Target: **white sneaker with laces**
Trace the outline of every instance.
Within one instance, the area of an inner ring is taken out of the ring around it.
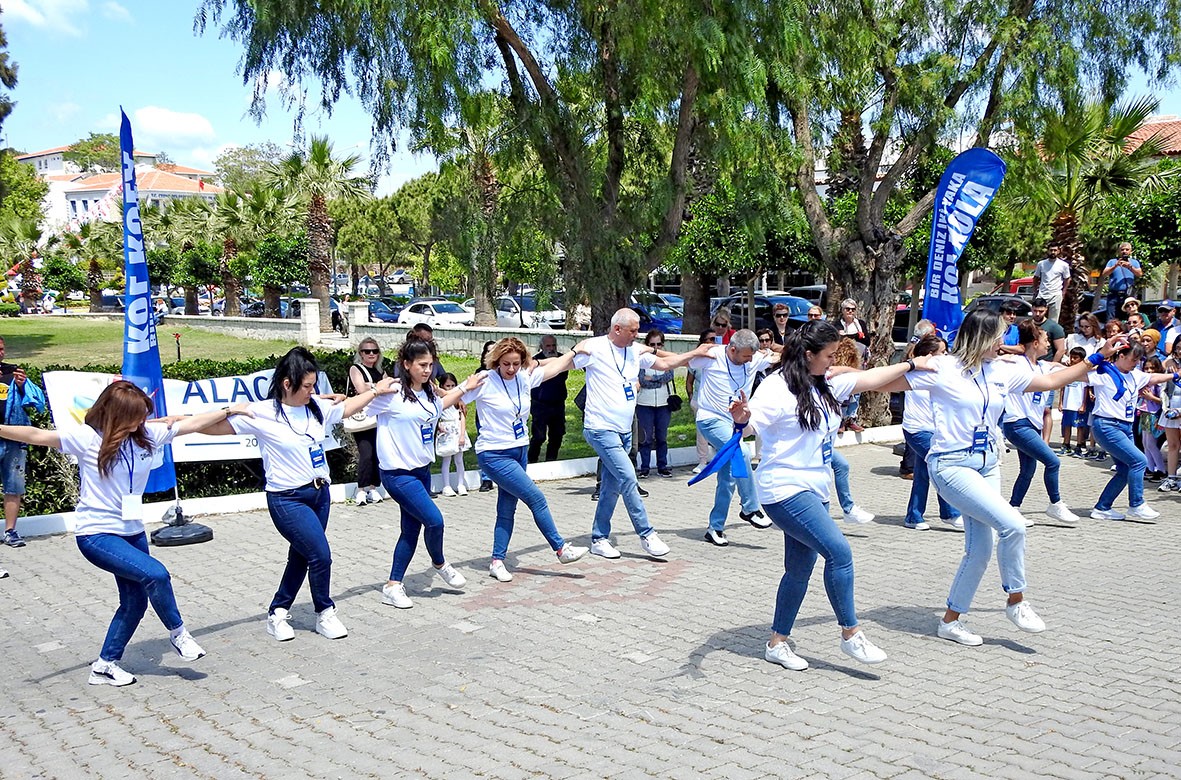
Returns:
[[[288,641],[294,639],[295,633],[289,622],[290,615],[288,610],[281,608],[277,608],[268,616],[267,623],[267,632],[278,641]]]
[[[1103,520],[1125,520],[1125,515],[1113,509],[1103,510],[1096,508],[1091,511],[1090,516],[1092,519]]]
[[[383,604],[390,605],[400,609],[407,609],[412,608],[413,603],[408,597],[402,583],[388,583],[382,587],[382,600]]]
[[[955,518],[943,518],[942,522],[950,526],[958,531],[964,531],[964,523],[962,515]]]
[[[460,573],[449,563],[444,563],[442,567],[435,568],[435,571],[445,583],[448,586],[454,589],[462,589],[466,584],[466,578]]]
[[[564,564],[572,563],[579,560],[589,552],[589,548],[567,544],[565,544],[556,554],[558,561]]]
[[[1160,513],[1145,503],[1134,507],[1130,507],[1127,513],[1127,517],[1148,520],[1156,519],[1160,517]]]
[[[1079,517],[1071,511],[1063,500],[1059,500],[1058,502],[1049,504],[1044,513],[1052,519],[1058,520],[1062,522],[1073,523],[1078,521]]]
[[[136,683],[136,677],[122,669],[114,661],[104,661],[100,659],[92,663],[88,683],[92,685],[108,685],[120,687]]]
[[[363,491],[357,490],[354,496],[354,502],[357,507],[363,506],[370,501],[368,501],[367,494]]]
[[[983,639],[978,635],[971,632],[961,620],[957,619],[950,622],[940,621],[937,631],[938,637],[950,640],[966,646],[979,646],[983,644]]]
[[[647,536],[641,538],[641,545],[643,549],[649,556],[659,558],[667,556],[670,551],[670,547],[660,539],[654,530]]]
[[[858,631],[849,638],[840,640],[840,649],[847,655],[863,663],[870,664],[877,664],[887,660],[887,654],[867,639],[864,631]]]
[[[1178,479],[1174,476],[1167,476],[1156,489],[1160,492],[1164,492],[1177,491],[1179,487]]]
[[[176,636],[170,637],[171,644],[179,655],[184,659],[190,661],[194,661],[204,656],[205,652],[192,636],[189,631],[182,626],[179,632]]]
[[[446,497],[455,497],[457,494],[455,490],[448,485],[442,489],[441,494]]]
[[[319,613],[318,612],[315,631],[328,639],[338,639],[346,637],[348,632],[337,616],[335,607],[329,607]]]
[[[723,532],[708,528],[704,537],[706,541],[708,541],[716,546],[728,546],[728,540]]]
[[[875,517],[875,515],[855,505],[849,512],[844,513],[844,520],[849,523],[856,524],[865,524],[871,522]]]
[[[511,582],[514,576],[506,568],[503,561],[498,559],[493,559],[490,564],[489,569],[490,576],[501,582]]]
[[[592,541],[589,553],[610,559],[616,559],[622,557],[619,552],[610,542],[607,538]]]
[[[1046,630],[1046,624],[1026,602],[1022,601],[1006,606],[1006,615],[1019,629],[1031,633],[1040,633]]]
[[[699,474],[705,469],[708,464],[706,463],[700,463],[693,469],[692,474]]]
[[[457,487],[456,492],[458,496],[464,496],[468,495],[468,490],[465,484],[461,482]]]
[[[9,576],[9,572],[5,569],[1,567],[0,568],[0,579],[6,578]]]
[[[380,503],[383,499],[379,492],[375,489],[368,491],[367,497],[369,503],[374,504]]]
[[[773,646],[768,643],[765,647],[764,657],[766,661],[777,664],[794,671],[802,671],[807,669],[809,665],[806,660],[796,655],[791,649],[787,640]]]
[[[1032,527],[1036,525],[1036,521],[1028,517],[1022,516],[1023,525],[1027,528]]]

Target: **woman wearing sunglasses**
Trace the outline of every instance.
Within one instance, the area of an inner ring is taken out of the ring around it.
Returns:
[[[357,507],[367,503],[374,504],[383,501],[378,489],[380,484],[376,454],[376,425],[364,430],[354,431],[353,435],[357,448],[357,487],[354,498]],[[350,395],[360,395],[370,390],[385,377],[384,362],[381,350],[376,340],[367,336],[360,343],[349,371],[351,390]]]
[[[652,453],[655,449],[657,470],[661,477],[671,478],[673,475],[668,465],[668,448],[667,435],[671,417],[671,410],[669,404],[670,384],[673,380],[674,372],[641,368],[639,376],[639,391],[637,395],[636,415],[639,433],[639,460],[638,479],[649,478]],[[645,345],[656,351],[663,350],[665,341],[663,333],[653,328],[645,337]]]

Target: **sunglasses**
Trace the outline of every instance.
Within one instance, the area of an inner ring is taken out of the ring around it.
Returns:
[[[652,342],[649,342],[649,346],[663,346],[665,342],[663,341],[656,341]]]
[[[360,352],[367,355],[380,354],[380,349],[361,349]]]
[[[760,342],[758,343],[771,343],[773,339],[769,338],[761,338],[757,340]]]
[[[773,315],[776,319],[780,319],[781,318],[785,319],[789,317],[789,313],[777,313]]]
[[[824,316],[819,313],[810,313],[807,315],[809,319],[820,319]],[[785,317],[787,315],[781,315]]]
[[[714,322],[713,325],[714,328],[725,327],[727,326],[727,323],[721,322]]]
[[[856,311],[856,307],[842,307],[843,312],[844,311]]]

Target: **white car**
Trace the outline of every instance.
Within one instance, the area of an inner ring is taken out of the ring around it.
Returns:
[[[425,323],[433,327],[442,326],[464,326],[471,327],[474,323],[474,315],[458,304],[444,299],[422,299],[409,302],[401,311],[398,316],[398,324],[412,324]]]
[[[552,329],[565,329],[566,313],[562,307],[562,301],[556,296],[552,296],[546,309],[537,311],[537,298],[531,293],[513,296],[502,296],[496,299],[495,306],[497,313],[497,326],[503,328]]]

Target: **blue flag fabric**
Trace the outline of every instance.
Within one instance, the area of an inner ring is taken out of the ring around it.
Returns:
[[[153,312],[138,200],[132,133],[129,119],[121,110],[120,144],[123,198],[123,222],[125,289],[125,330],[122,369],[122,377],[143,390],[155,402],[155,416],[161,417],[167,414],[155,320]],[[177,483],[170,445],[163,451],[163,462],[151,471],[145,492],[149,493],[173,489]]]
[[[745,478],[750,476],[741,447],[742,431],[735,431],[731,439],[726,442],[701,472],[689,480],[688,485],[691,486],[717,472],[728,463],[731,467],[731,476],[735,478]]]
[[[1005,163],[994,153],[984,148],[971,148],[954,158],[941,178],[936,192],[922,316],[935,324],[941,335],[952,345],[963,318],[960,296],[957,265],[981,215],[990,204],[1003,179],[1006,169]]]

